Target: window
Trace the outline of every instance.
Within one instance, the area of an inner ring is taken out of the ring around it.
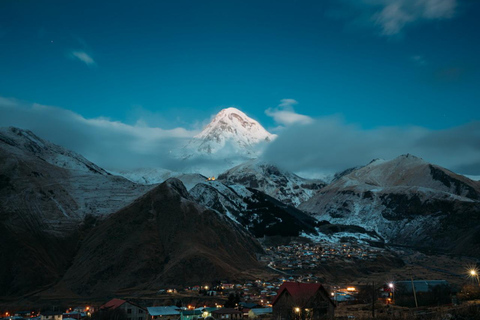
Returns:
[[[143,317],[138,317],[138,320],[143,320]]]
[[[143,314],[143,309],[139,309],[139,313],[142,314]]]
[[[127,314],[131,314],[132,313],[132,309],[130,308],[128,309],[127,310]]]

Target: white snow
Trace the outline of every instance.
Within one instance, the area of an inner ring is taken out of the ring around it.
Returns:
[[[249,157],[257,157],[264,143],[271,141],[277,137],[265,130],[257,121],[250,118],[241,111],[235,108],[227,108],[220,111],[208,125],[185,146],[181,155],[182,158],[186,159],[202,155],[218,154],[221,158],[230,155],[239,155]]]

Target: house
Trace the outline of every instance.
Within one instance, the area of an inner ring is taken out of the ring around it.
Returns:
[[[396,281],[390,284],[384,291],[390,291],[390,297],[396,305],[408,307],[421,306],[428,306],[449,304],[452,302],[451,297],[452,289],[446,280],[411,280],[409,281]]]
[[[249,311],[248,316],[249,319],[270,318],[272,314],[273,311],[272,308],[254,308]]]
[[[244,313],[240,311],[232,308],[222,308],[211,312],[211,316],[215,319],[242,319]]]
[[[174,306],[161,306],[159,307],[147,307],[148,314],[150,317],[150,319],[177,320],[180,316],[180,312],[178,307]]]
[[[335,304],[330,298],[329,294],[321,284],[315,283],[284,282],[280,287],[275,298],[272,303],[273,315],[273,320],[289,320],[297,318],[304,319],[333,319]]]
[[[193,320],[194,318],[196,319],[202,317],[203,313],[203,311],[199,309],[194,309],[196,310],[181,310],[180,313],[180,320]]]
[[[239,302],[239,306],[243,307],[241,308],[246,308],[250,309],[255,308],[261,308],[262,306],[256,303],[252,302],[248,303],[250,302]]]
[[[219,309],[216,307],[207,307],[205,308],[200,308],[202,312],[202,317],[205,319],[213,317],[211,313],[214,311]]]
[[[24,319],[29,318],[34,314],[34,312],[28,311],[18,311],[13,314],[17,317],[26,318]]]
[[[62,320],[63,318],[63,312],[53,311],[48,311],[46,312],[41,312],[40,316],[41,316],[40,320]]]
[[[80,312],[70,312],[68,313],[63,313],[63,320],[70,319],[81,319],[86,317],[87,315],[86,313]]]
[[[414,280],[412,281],[408,280],[406,281],[396,281],[392,283],[393,287],[400,291],[413,292],[413,285],[417,293],[422,292],[428,292],[432,291],[435,287],[446,286],[450,286],[446,280]]]
[[[131,302],[125,300],[119,299],[113,299],[100,307],[100,310],[112,310],[119,309],[125,312],[127,316],[127,320],[146,320],[147,316],[147,310]]]

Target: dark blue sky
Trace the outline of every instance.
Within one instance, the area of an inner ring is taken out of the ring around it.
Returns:
[[[180,126],[190,129],[223,107],[235,105],[270,129],[278,125],[264,113],[267,108],[275,108],[282,99],[296,99],[295,112],[315,118],[335,114],[342,115],[347,123],[355,123],[364,128],[416,125],[432,129],[448,128],[480,119],[480,37],[479,2],[454,0],[332,1],[55,1],[24,1],[0,1],[0,96],[69,109],[87,118],[103,117],[133,125],[139,118],[149,125],[169,129]]]

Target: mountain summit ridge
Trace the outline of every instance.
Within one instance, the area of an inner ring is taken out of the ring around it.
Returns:
[[[276,135],[270,133],[257,121],[249,117],[237,108],[230,107],[221,110],[204,129],[191,140],[184,148],[184,153],[183,158],[186,159],[200,155],[225,154],[233,154],[245,156],[250,158],[259,156],[259,149],[262,143],[267,143],[276,138]]]

